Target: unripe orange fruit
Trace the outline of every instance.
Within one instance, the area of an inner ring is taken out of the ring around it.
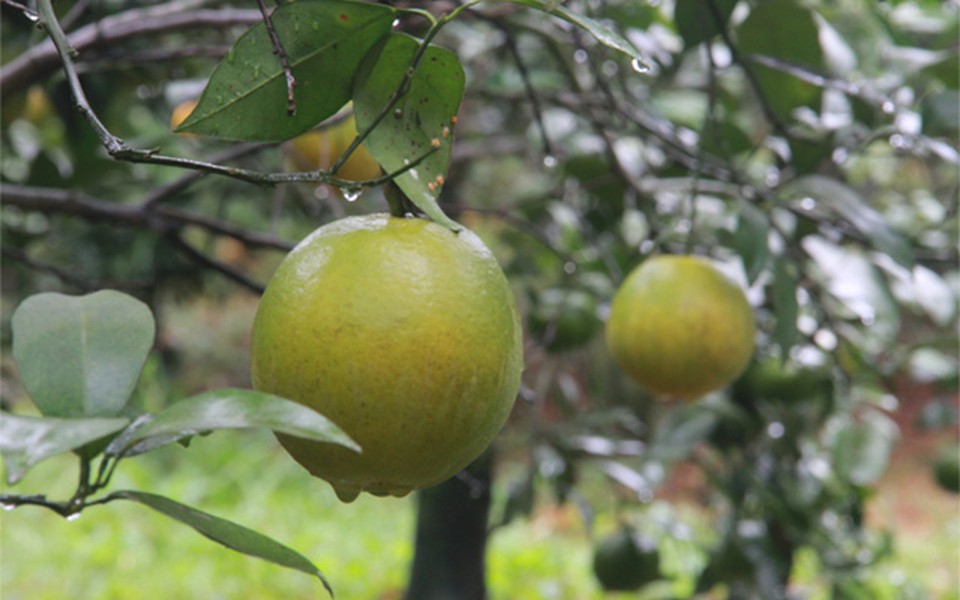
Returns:
[[[664,256],[649,258],[630,273],[614,297],[606,327],[606,341],[613,356],[622,369],[645,388],[661,397],[691,400],[723,387],[733,381],[747,365],[753,352],[756,329],[752,310],[741,289],[704,260],[690,256]]]
[[[299,170],[310,171],[328,169],[334,165],[358,135],[353,114],[326,128],[310,131],[295,138],[290,142],[291,154],[294,164]],[[339,178],[357,182],[378,178],[381,173],[380,166],[365,146],[360,144],[335,174]]]
[[[458,473],[486,449],[506,421],[518,390],[522,365],[522,333],[515,301],[505,276],[490,252],[469,229],[456,233],[425,219],[371,215],[346,218],[320,228],[300,243],[280,265],[264,293],[254,322],[251,351],[252,375],[255,388],[301,402],[333,420],[363,448],[360,455],[339,446],[279,435],[285,449],[314,475],[329,481],[342,501],[351,501],[361,492],[398,496],[438,483]]]
[[[177,105],[172,112],[170,119],[170,126],[173,131],[178,128],[192,113],[195,109],[199,101],[195,99],[185,101]],[[186,133],[181,135],[189,136],[194,134]]]

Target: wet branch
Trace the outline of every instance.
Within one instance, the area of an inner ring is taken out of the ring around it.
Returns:
[[[265,5],[264,0],[257,0],[258,6],[263,18],[269,38],[273,47],[273,52],[280,60],[285,80],[287,92],[287,112],[289,116],[293,116],[296,111],[294,89],[297,83],[290,66],[288,56],[273,25],[271,17]]]

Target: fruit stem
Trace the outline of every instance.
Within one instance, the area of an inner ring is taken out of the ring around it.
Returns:
[[[385,186],[384,191],[384,195],[387,201],[390,215],[394,217],[402,218],[412,214],[417,214],[418,212],[414,204],[410,201],[399,187],[393,181],[389,181]]]

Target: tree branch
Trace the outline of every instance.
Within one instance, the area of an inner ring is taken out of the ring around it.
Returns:
[[[244,9],[214,9],[186,10],[198,3],[191,1],[173,2],[143,9],[134,9],[108,17],[83,27],[66,37],[67,45],[81,53],[89,49],[112,46],[126,40],[187,29],[201,29],[222,28],[238,25],[253,25],[261,19],[259,11]],[[48,39],[24,52],[0,68],[0,89],[4,96],[15,93],[35,82],[45,79],[60,66],[60,56],[52,40]]]
[[[292,242],[245,230],[231,223],[178,208],[150,203],[124,204],[97,199],[83,193],[55,188],[44,188],[0,183],[0,195],[3,205],[16,206],[25,210],[39,211],[48,214],[62,214],[74,216],[90,221],[109,222],[124,226],[148,230],[163,234],[174,232],[187,225],[195,225],[215,234],[233,238],[252,248],[268,248],[287,252],[294,246]]]
[[[273,25],[271,17],[267,11],[264,0],[257,0],[258,6],[269,37],[273,48],[273,52],[280,60],[285,79],[287,94],[287,112],[289,116],[293,116],[296,111],[294,89],[297,83],[290,66],[287,54]]]
[[[9,259],[21,263],[31,270],[50,273],[65,283],[85,292],[106,288],[119,289],[145,289],[150,287],[154,284],[153,280],[142,279],[136,280],[90,280],[77,273],[75,268],[65,268],[49,263],[35,259],[19,248],[3,244],[0,248],[0,254]]]

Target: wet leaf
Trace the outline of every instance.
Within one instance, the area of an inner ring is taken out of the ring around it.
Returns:
[[[339,0],[301,0],[282,4],[272,13],[272,22],[287,55],[296,82],[295,93],[296,115],[287,115],[287,87],[280,60],[276,57],[264,23],[256,24],[240,38],[214,71],[197,107],[177,131],[195,133],[236,140],[265,141],[282,141],[296,136],[336,113],[350,99],[350,90],[357,67],[370,49],[389,32],[397,11],[388,6]]]
[[[129,456],[143,453],[203,432],[228,429],[268,428],[277,432],[321,442],[334,443],[359,451],[359,446],[337,426],[315,411],[298,403],[273,395],[252,390],[226,388],[206,392],[175,403],[151,417],[146,418],[128,434],[118,437],[107,449],[107,454]]]
[[[626,55],[634,61],[635,69],[639,71],[646,71],[650,69],[650,65],[642,54],[632,44],[600,22],[570,10],[555,0],[506,0],[516,4],[521,4],[545,12],[577,26],[591,34],[598,42],[610,48]]]
[[[13,352],[23,383],[32,399],[44,415],[60,417],[115,416],[126,406],[154,340],[155,326],[152,314],[145,304],[127,295],[110,289],[83,296],[70,296],[57,293],[44,293],[29,297],[19,306],[12,318]]]
[[[456,115],[464,92],[465,76],[457,56],[450,51],[431,45],[426,50],[410,81],[406,92],[365,140],[366,146],[387,172],[397,171],[426,156],[424,160],[395,179],[395,183],[412,202],[432,219],[456,231],[461,227],[446,216],[437,203],[449,165]],[[370,127],[390,103],[408,71],[421,45],[415,38],[402,34],[393,34],[369,53],[357,75],[353,98],[358,130],[363,131]]]
[[[332,589],[320,571],[304,556],[267,536],[235,523],[212,515],[162,496],[138,491],[122,491],[111,494],[111,498],[125,499],[145,505],[156,511],[193,528],[206,537],[230,549],[317,577],[332,596]]]
[[[0,450],[6,470],[6,480],[11,485],[19,481],[32,466],[52,456],[71,451],[123,429],[130,421],[126,418],[81,418],[67,419],[51,417],[33,417],[16,415],[3,412],[0,421]]]

